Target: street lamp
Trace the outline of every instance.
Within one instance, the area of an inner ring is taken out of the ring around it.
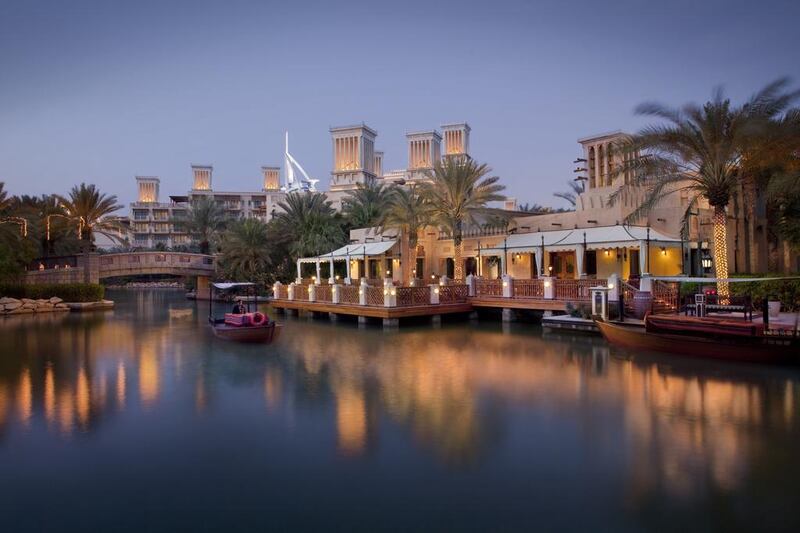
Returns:
[[[704,251],[703,255],[701,259],[701,265],[705,273],[709,272],[713,265],[713,259],[707,251]]]

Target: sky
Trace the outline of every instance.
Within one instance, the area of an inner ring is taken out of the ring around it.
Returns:
[[[734,1],[469,1],[224,1],[0,0],[0,179],[11,194],[66,193],[74,183],[94,183],[126,204],[136,199],[135,175],[160,176],[162,200],[191,188],[191,163],[213,164],[216,190],[259,190],[261,165],[282,165],[283,132],[289,130],[292,154],[326,189],[333,161],[329,127],[363,122],[377,131],[376,149],[385,151],[384,170],[406,167],[406,132],[439,128],[443,123],[467,121],[472,128],[469,151],[476,160],[488,163],[518,201],[563,206],[551,193],[565,189],[580,151],[577,138],[614,130],[635,131],[648,122],[633,111],[640,102],[656,101],[672,105],[705,101],[719,84],[734,101],[741,101],[770,81],[788,75],[800,86],[799,33],[800,2],[770,0]]]

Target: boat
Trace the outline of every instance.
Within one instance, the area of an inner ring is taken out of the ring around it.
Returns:
[[[209,314],[209,322],[216,337],[226,340],[241,342],[262,343],[269,344],[278,339],[283,326],[257,310],[258,300],[255,283],[245,282],[241,283],[210,283]],[[222,319],[214,316],[214,303],[217,290],[227,294],[234,294],[241,291],[249,293],[249,297],[238,299],[246,312],[226,313]],[[249,307],[253,304],[254,310]]]
[[[800,338],[794,330],[765,330],[763,324],[725,318],[707,317],[688,317],[677,315],[646,315],[644,326],[598,320],[596,324],[604,337],[610,344],[631,350],[675,354],[690,357],[767,364],[795,364],[800,362]]]

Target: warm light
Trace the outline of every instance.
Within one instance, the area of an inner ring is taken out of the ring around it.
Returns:
[[[434,291],[434,293],[438,295],[440,291],[439,288],[435,288]]]
[[[614,284],[612,283],[610,283],[606,286],[610,289],[613,289],[614,288]]]
[[[312,288],[310,285],[307,290],[308,290],[309,294],[310,292],[311,294]]]
[[[390,270],[387,269],[386,271],[386,275],[389,275],[390,274]]]
[[[435,274],[432,274],[431,277],[431,279],[435,279]]]
[[[502,282],[503,287],[507,287],[508,286],[508,282],[507,281],[503,281],[503,284]]]
[[[607,258],[610,254],[610,251],[608,250],[604,250],[604,254]]]
[[[551,282],[549,281],[544,281],[544,286],[545,288],[549,288],[551,284]]]
[[[396,290],[393,289],[391,292],[391,295],[394,296],[396,295]]]
[[[382,291],[384,292],[384,296],[388,295],[388,291],[386,290]]]
[[[341,278],[339,277],[341,276],[337,275],[335,276],[335,280],[339,281],[338,280]]]
[[[312,278],[312,280],[316,280],[316,276],[312,276],[311,280]]]
[[[661,252],[662,256],[666,256],[667,254],[666,248],[665,247],[661,247]]]

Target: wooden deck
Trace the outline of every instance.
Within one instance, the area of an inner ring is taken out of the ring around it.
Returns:
[[[501,308],[530,310],[553,311],[559,311],[566,312],[567,301],[538,299],[530,298],[509,298],[490,296],[478,296],[467,298],[474,308]]]
[[[345,304],[335,304],[328,302],[313,302],[298,300],[280,300],[272,300],[271,305],[278,309],[303,310],[311,312],[328,313],[386,319],[392,319],[462,313],[467,313],[473,310],[471,303],[467,302],[447,304],[394,307],[368,306]]]

